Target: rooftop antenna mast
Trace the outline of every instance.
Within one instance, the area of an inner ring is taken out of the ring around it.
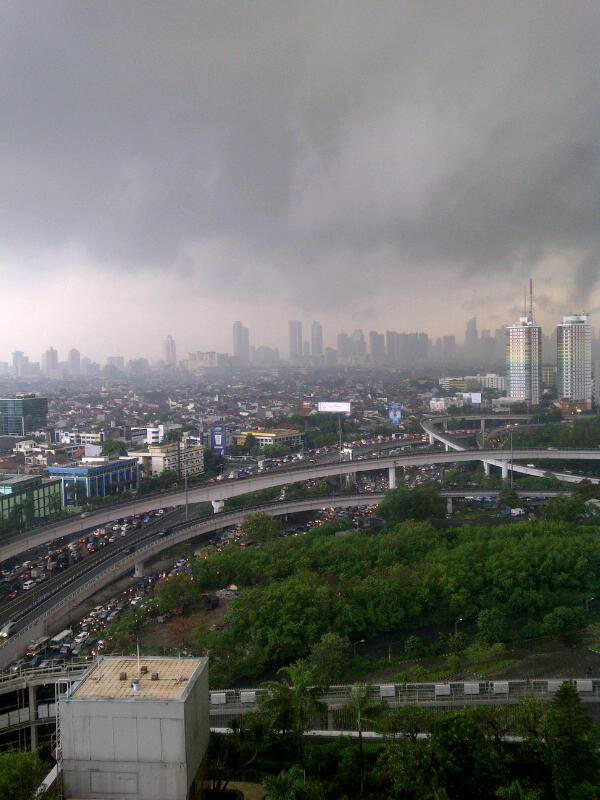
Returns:
[[[530,299],[529,310],[529,315],[532,322],[533,322],[533,283],[531,278],[530,277],[529,286],[529,295]]]

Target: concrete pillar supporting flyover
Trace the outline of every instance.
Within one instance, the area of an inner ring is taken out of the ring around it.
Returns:
[[[212,504],[214,514],[222,512],[224,509],[224,500],[211,500]]]
[[[507,480],[508,478],[508,462],[503,460],[501,470],[502,468],[502,480]]]
[[[447,500],[447,514],[452,514],[453,512],[453,501],[452,497],[448,497]]]
[[[31,683],[28,687],[29,721],[30,719],[30,732],[31,740],[30,738],[31,750],[37,749],[38,745],[38,735],[37,726],[34,721],[37,720],[37,698],[36,685]]]
[[[486,477],[489,477],[490,475],[490,466],[489,462],[485,461],[483,463],[484,473]]]
[[[397,484],[396,483],[396,469],[395,465],[389,467],[388,472],[389,478],[388,483],[389,489],[395,489]]]
[[[138,578],[143,578],[144,576],[144,570],[145,564],[142,560],[141,562],[136,562],[134,566],[134,570],[133,577]]]
[[[480,422],[480,430],[483,435],[485,432],[486,427],[485,422],[485,418],[482,418]]]
[[[429,445],[432,446],[434,445],[434,438],[433,434],[429,433]]]
[[[450,449],[450,447],[448,443],[445,443],[445,450],[447,453]]]

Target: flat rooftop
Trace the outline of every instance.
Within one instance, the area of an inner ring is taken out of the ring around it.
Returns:
[[[95,699],[128,700],[135,699],[162,700],[179,699],[183,697],[191,679],[199,668],[205,664],[207,658],[140,657],[139,664],[142,673],[145,667],[148,673],[142,674],[138,672],[138,657],[102,656],[89,670],[72,690],[69,697],[76,699]],[[139,679],[139,691],[133,692],[132,682]],[[158,674],[158,680],[151,680],[154,673]],[[127,675],[127,679],[121,679],[122,672]]]

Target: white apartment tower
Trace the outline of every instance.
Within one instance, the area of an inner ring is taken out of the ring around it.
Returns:
[[[542,334],[541,327],[535,323],[531,314],[520,317],[519,323],[506,327],[506,381],[509,397],[513,399],[536,405],[540,403],[542,391],[542,377],[541,373],[542,357]]]
[[[587,314],[573,314],[563,317],[563,322],[557,326],[557,385],[559,398],[575,403],[581,403],[590,409],[592,398],[592,367],[591,360],[592,338],[592,331]]]

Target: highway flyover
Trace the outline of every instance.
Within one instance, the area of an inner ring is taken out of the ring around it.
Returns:
[[[462,447],[449,439],[445,443],[449,450],[417,450],[396,455],[383,455],[379,457],[331,463],[309,464],[291,469],[283,469],[254,476],[242,480],[232,479],[189,489],[188,498],[190,503],[212,502],[216,512],[222,508],[223,501],[228,498],[290,483],[339,475],[350,475],[377,470],[388,470],[390,488],[396,487],[396,467],[422,466],[462,462],[481,461],[499,465],[505,478],[508,474],[511,458],[527,461],[554,460],[600,460],[600,449],[563,449],[551,450],[543,449],[499,450],[495,449],[477,450],[449,449]],[[179,506],[185,504],[186,496],[184,490],[131,501],[120,505],[112,505],[92,513],[83,518],[79,517],[40,528],[5,542],[0,548],[0,561],[14,556],[26,550],[52,541],[69,534],[78,533],[83,529],[104,524],[121,516],[144,513],[148,511],[167,506]],[[434,430],[431,434],[441,442],[444,436],[432,425]],[[582,477],[568,475],[563,479],[578,482]],[[515,470],[523,471],[523,466],[512,464]],[[540,469],[536,473],[545,474]]]
[[[554,460],[561,460],[567,457],[563,454],[571,451],[554,448],[537,451],[545,454],[545,456],[533,456],[534,450],[516,449],[512,450],[494,450],[482,449],[478,451],[468,450],[460,444],[446,431],[440,430],[437,426],[447,418],[441,418],[437,419],[431,418],[421,421],[421,426],[430,439],[430,444],[437,442],[445,446],[446,451],[479,453],[479,460],[483,462],[485,472],[488,476],[490,464],[501,469],[503,479],[507,478],[510,471],[521,474],[538,477],[547,477],[549,473],[558,480],[569,483],[579,483],[585,478],[592,483],[599,484],[600,478],[590,477],[546,470],[532,466],[515,463],[515,459],[531,460],[544,458]],[[491,451],[495,457],[487,457]]]
[[[58,631],[71,621],[74,609],[89,597],[133,569],[135,575],[142,577],[145,563],[175,545],[197,537],[210,538],[216,530],[241,524],[248,513],[261,512],[274,516],[279,516],[334,507],[339,508],[376,505],[385,497],[385,493],[365,493],[360,494],[314,497],[291,501],[281,501],[228,512],[222,512],[188,522],[175,523],[168,534],[160,537],[157,530],[160,522],[134,533],[63,571],[7,604],[0,606],[0,626],[12,621],[17,623],[15,632],[0,648],[0,670],[21,655],[26,645],[35,638]],[[469,497],[498,497],[498,491],[468,487],[467,489],[442,491],[441,495],[451,503],[452,498]],[[551,491],[521,491],[519,495],[530,498],[550,498],[564,493]],[[164,518],[161,525],[169,525],[169,519]]]

